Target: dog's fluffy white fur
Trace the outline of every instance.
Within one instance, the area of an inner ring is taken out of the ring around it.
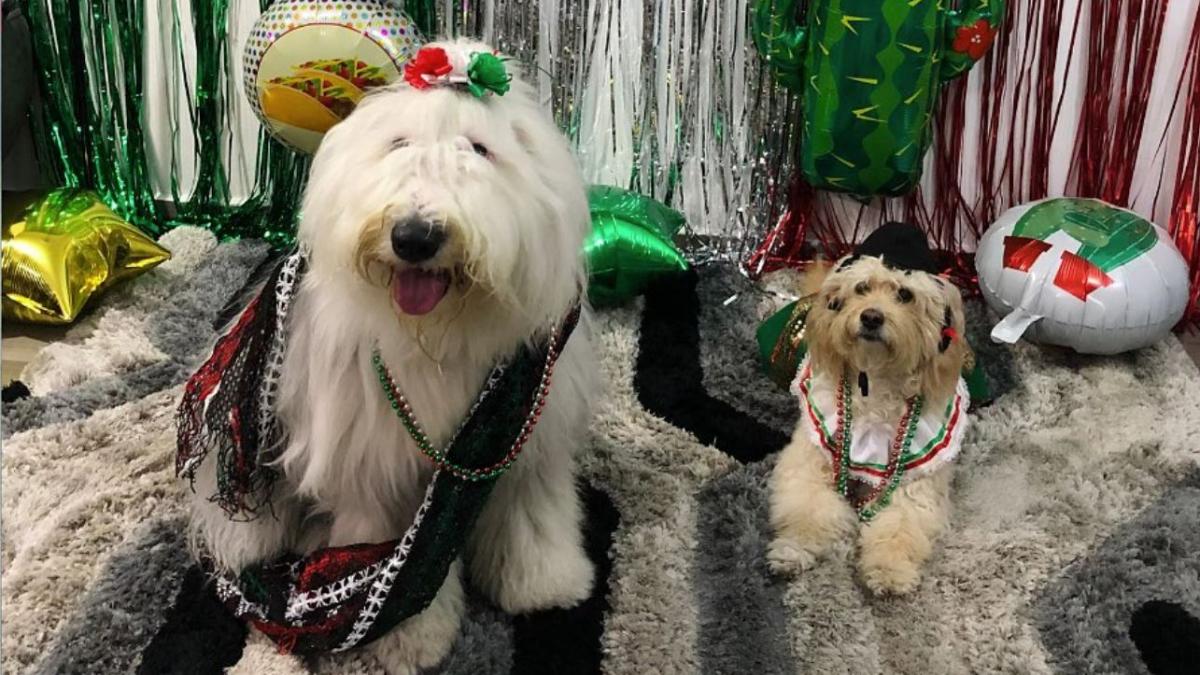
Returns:
[[[295,297],[277,410],[287,438],[278,463],[283,475],[273,494],[274,516],[235,523],[207,499],[216,490],[212,457],[198,471],[192,521],[195,538],[225,568],[233,570],[292,551],[398,538],[421,503],[432,469],[388,405],[371,364],[372,350],[377,347],[435,446],[443,445],[463,418],[494,364],[562,319],[577,300],[587,278],[580,248],[590,225],[585,189],[566,141],[519,77],[507,94],[480,99],[452,88],[414,89],[404,84],[367,96],[355,112],[329,132],[315,157],[299,230],[300,241],[310,249],[310,267]],[[445,656],[457,635],[463,604],[460,568],[504,610],[514,613],[576,604],[590,594],[594,570],[583,548],[573,452],[584,442],[596,372],[586,313],[559,359],[547,406],[521,458],[500,479],[470,538],[462,566],[456,564],[431,607],[371,645],[392,673],[434,665]],[[435,257],[418,265],[453,275],[448,292],[431,313],[417,317],[400,312],[388,287],[390,276],[408,266],[393,252],[388,219],[413,215],[444,225],[450,237]],[[442,44],[457,72],[464,72],[472,53],[492,50],[485,45],[462,41]]]
[[[852,402],[855,419],[883,421],[893,429],[900,422],[908,398],[920,393],[934,410],[943,408],[954,393],[968,348],[962,339],[954,340],[944,352],[939,350],[948,309],[953,329],[961,336],[965,330],[961,297],[956,287],[924,272],[905,273],[886,267],[879,258],[865,257],[837,269],[822,267],[811,273],[808,283],[818,291],[805,326],[813,377],[837,380],[844,372],[869,374],[869,397],[855,389]],[[889,504],[862,528],[849,502],[835,490],[833,468],[826,452],[815,445],[801,425],[779,457],[770,482],[770,517],[776,535],[768,551],[768,562],[779,572],[796,572],[807,568],[835,545],[858,535],[860,574],[865,585],[876,593],[908,593],[919,584],[921,569],[948,520],[951,464],[900,486]],[[877,340],[862,338],[862,313],[870,308],[883,314],[884,323]]]

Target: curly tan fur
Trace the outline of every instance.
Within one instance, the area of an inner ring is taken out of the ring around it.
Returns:
[[[870,395],[855,391],[853,403],[856,417],[899,423],[909,397],[921,394],[930,406],[944,405],[954,393],[968,349],[961,337],[955,337],[943,348],[947,322],[955,336],[962,336],[965,326],[961,296],[954,286],[930,274],[890,269],[878,258],[867,257],[814,268],[808,277],[819,295],[808,317],[807,340],[814,377],[839,378],[845,374],[867,373]],[[793,572],[808,568],[835,544],[858,533],[859,566],[863,582],[875,593],[907,593],[918,586],[921,568],[932,552],[934,542],[948,521],[950,474],[949,467],[902,486],[874,520],[859,528],[853,508],[836,489],[828,455],[799,428],[779,458],[771,479],[771,522],[777,536],[768,550],[768,559],[775,570]],[[864,328],[863,314],[870,311],[882,317],[882,326],[876,334]]]

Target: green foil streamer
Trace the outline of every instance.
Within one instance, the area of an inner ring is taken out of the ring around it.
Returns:
[[[231,118],[237,113],[232,98],[240,88],[240,55],[229,55],[228,0],[215,0],[211,3],[193,3],[191,19],[195,28],[197,56],[195,93],[191,100],[196,150],[197,181],[191,199],[181,206],[178,224],[196,224],[209,228],[223,238],[262,238],[277,248],[287,248],[294,242],[296,221],[309,166],[309,158],[293,151],[272,139],[266,131],[260,131],[256,156],[255,182],[247,199],[242,204],[233,205],[224,158],[228,150],[222,147],[222,140],[230,131]],[[181,44],[177,48],[177,67],[182,69],[183,55]],[[271,0],[259,0],[260,9],[266,10]]]
[[[226,226],[229,231],[237,233],[256,233],[277,248],[291,247],[295,239],[295,224],[299,215],[299,208],[307,178],[311,158],[293,151],[272,138],[262,129],[259,136],[255,187],[250,196],[232,216]],[[235,67],[233,71],[225,73],[227,82],[234,83],[233,77],[241,78]],[[260,0],[260,10],[265,10],[274,0]]]
[[[192,198],[183,210],[184,216],[199,223],[211,223],[215,229],[220,229],[225,209],[229,203],[229,184],[221,154],[220,138],[225,130],[225,110],[224,89],[229,73],[223,71],[222,65],[227,62],[226,51],[229,47],[227,25],[228,0],[209,0],[190,3],[197,55],[195,92],[192,101],[193,106],[195,145],[197,149],[197,178]]]
[[[241,77],[239,55],[230,54],[229,0],[193,1],[190,19],[196,42],[195,80],[189,82],[184,113],[190,116],[194,132],[196,178],[191,198],[182,202],[181,167],[173,156],[170,170],[171,206],[155,202],[146,147],[144,93],[144,13],[142,0],[23,0],[22,8],[30,26],[42,96],[41,114],[35,120],[36,141],[45,177],[54,184],[93,189],[122,217],[155,236],[176,225],[197,225],[211,229],[222,238],[260,237],[283,248],[294,240],[294,225],[307,173],[308,160],[260,134],[256,155],[255,183],[243,204],[233,204],[226,161],[235,152],[227,146],[236,109],[234,95]],[[176,38],[167,77],[185,78],[183,44]],[[176,37],[187,29],[175,2],[170,4]],[[172,120],[172,128],[177,135],[181,120]],[[270,0],[259,0],[260,9],[271,5]],[[429,13],[435,5],[425,0]]]
[[[86,183],[87,160],[84,155],[84,134],[80,117],[75,112],[74,66],[78,61],[75,54],[78,50],[72,37],[75,13],[68,2],[49,3],[38,0],[29,0],[22,6],[22,14],[27,17],[36,56],[35,62],[42,91],[41,114],[38,126],[43,133],[40,141],[48,138],[48,142],[38,145],[51,151],[44,156],[41,163],[43,170],[50,181],[73,187]]]
[[[409,18],[412,19],[424,36],[431,36],[438,35],[437,14],[437,0],[405,0],[404,5],[405,11]]]
[[[143,134],[142,3],[134,0],[26,0],[21,9],[29,20],[42,96],[42,119],[36,128],[44,129],[51,138],[41,139],[38,146],[52,150],[52,155],[41,158],[50,180],[71,187],[93,187],[118,214],[150,233],[160,233],[163,228],[151,189]]]

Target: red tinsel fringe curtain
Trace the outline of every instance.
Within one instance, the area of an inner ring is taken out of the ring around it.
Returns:
[[[1133,2],[1114,3],[1110,0],[1090,0],[1089,5],[1089,28],[1087,44],[1087,75],[1083,110],[1077,135],[1072,174],[1068,182],[1068,193],[1083,197],[1096,197],[1120,206],[1128,206],[1134,171],[1141,143],[1167,7],[1169,0],[1140,0]]]
[[[973,242],[991,219],[1020,193],[1046,192],[1049,145],[1055,121],[1052,111],[1063,2],[1080,0],[1032,0],[1010,4],[1009,14],[991,52],[975,69],[982,71],[982,86],[975,102],[968,100],[968,79],[961,78],[943,89],[926,185],[903,198],[877,200],[862,206],[847,197],[814,190],[795,176],[786,212],[747,262],[750,273],[757,274],[785,267],[802,266],[817,253],[833,258],[843,255],[861,238],[884,221],[902,219],[924,228],[933,246],[947,254],[947,269],[970,284],[970,257],[964,255],[964,236]],[[964,158],[968,105],[978,105],[978,146],[995,151]],[[1026,168],[1025,162],[1025,139],[1029,139],[1033,159]],[[1017,184],[1028,177],[1032,187]],[[1012,144],[1001,132],[1011,134]]]
[[[1051,195],[1052,146],[1065,112],[1079,114],[1065,193],[1098,197],[1122,206],[1129,204],[1170,0],[1025,0],[1009,3],[1009,14],[991,52],[976,68],[972,84],[963,78],[944,89],[924,188],[900,199],[880,199],[863,206],[846,197],[814,190],[795,177],[785,214],[746,263],[751,274],[759,274],[783,267],[801,267],[818,254],[833,258],[843,254],[866,233],[886,220],[903,219],[920,225],[944,256],[946,269],[968,288],[974,285],[972,256],[967,252],[990,223],[1006,208]],[[1184,100],[1175,113],[1185,115],[1183,149],[1180,153],[1170,227],[1193,272],[1193,299],[1200,291],[1200,254],[1196,219],[1200,201],[1200,56],[1200,17],[1190,35],[1189,56],[1179,88]],[[1086,68],[1078,110],[1063,111],[1070,72]],[[974,133],[977,152],[965,157],[967,135]],[[977,121],[973,131],[966,129],[968,116]],[[1198,318],[1194,301],[1188,318]]]
[[[1182,106],[1183,126],[1169,228],[1176,244],[1188,263],[1190,272],[1190,302],[1183,322],[1193,325],[1200,321],[1200,221],[1200,132],[1200,14],[1198,14],[1193,25],[1179,90],[1184,97]]]

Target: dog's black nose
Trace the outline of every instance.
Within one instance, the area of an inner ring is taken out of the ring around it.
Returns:
[[[391,231],[391,242],[394,253],[402,260],[411,263],[419,263],[434,257],[444,244],[447,237],[445,227],[416,216],[409,216],[395,221]]]
[[[883,325],[885,321],[883,313],[876,309],[866,309],[861,313],[860,321],[863,329],[873,331],[880,329]]]

